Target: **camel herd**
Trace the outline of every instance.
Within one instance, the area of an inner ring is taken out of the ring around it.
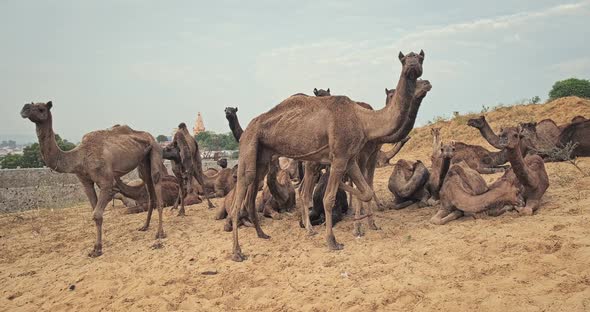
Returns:
[[[162,149],[150,134],[119,125],[86,134],[76,148],[68,152],[60,150],[56,143],[52,125],[52,102],[25,104],[20,115],[35,123],[42,155],[47,166],[58,172],[76,174],[83,186],[92,208],[97,231],[96,242],[89,256],[96,257],[102,255],[102,223],[104,210],[110,200],[116,198],[123,200],[130,212],[147,211],[146,222],[139,230],[147,231],[154,207],[158,210],[159,221],[156,239],[165,237],[162,222],[162,208],[166,206],[180,207],[178,214],[185,215],[185,206],[200,202],[203,196],[213,209],[210,197],[226,197],[215,213],[215,219],[226,219],[224,229],[233,232],[232,260],[239,261],[246,259],[239,245],[238,230],[241,224],[254,227],[259,238],[268,239],[259,222],[259,213],[266,217],[280,220],[282,211],[291,211],[299,207],[301,227],[310,235],[316,234],[313,226],[325,224],[326,240],[329,249],[336,250],[343,248],[334,235],[332,226],[354,211],[354,235],[363,236],[362,221],[366,220],[369,230],[379,230],[372,210],[386,207],[373,191],[374,168],[387,166],[408,140],[422,102],[432,87],[428,80],[421,80],[425,55],[421,53],[398,53],[402,68],[396,89],[385,89],[386,96],[385,107],[375,111],[368,103],[354,101],[345,96],[332,96],[329,90],[314,89],[314,97],[299,93],[289,97],[273,108],[250,121],[246,129],[242,129],[237,116],[238,108],[225,107],[225,114],[232,132],[240,147],[238,165],[227,169],[227,161],[219,161],[220,168],[203,170],[199,146],[182,122],[170,143]],[[416,203],[421,207],[438,205],[439,209],[431,219],[434,224],[444,224],[466,214],[483,213],[496,216],[513,209],[524,215],[531,215],[538,209],[549,182],[544,162],[552,160],[550,152],[570,144],[573,156],[590,156],[590,120],[578,115],[570,123],[558,126],[550,120],[516,125],[494,133],[483,115],[468,121],[497,151],[490,151],[480,146],[451,141],[443,143],[439,128],[432,128],[433,144],[430,169],[422,160],[399,159],[394,166],[387,185],[394,198],[393,209],[401,209]],[[124,183],[120,177],[137,168],[140,180]],[[500,178],[488,185],[480,175],[505,172]],[[163,163],[165,158],[171,161],[173,175],[169,174]],[[396,144],[390,151],[385,152],[380,149],[387,143]]]

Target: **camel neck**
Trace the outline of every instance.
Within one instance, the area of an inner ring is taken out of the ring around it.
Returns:
[[[239,142],[240,139],[243,132],[243,130],[239,122],[237,115],[232,115],[227,118],[228,119],[230,128],[235,139]]]
[[[433,136],[433,155],[437,155],[438,154],[441,147],[441,140],[439,135],[437,134]]]
[[[397,85],[395,95],[382,110],[374,111],[359,108],[358,111],[359,116],[365,130],[365,134],[369,141],[388,136],[394,133],[400,129],[408,117],[414,94],[416,87],[416,79],[409,79],[402,74]]]
[[[510,148],[506,147],[507,153],[507,157],[516,176],[520,183],[525,186],[530,186],[529,176],[529,172],[524,160],[521,152],[520,141],[518,145],[514,148]]]
[[[448,171],[450,167],[451,162],[451,158],[446,157],[442,157],[441,166],[439,174],[439,184],[437,187],[438,191],[439,190],[441,189]]]
[[[483,127],[477,129],[481,132],[480,133],[486,140],[489,144],[498,149],[504,149],[500,146],[499,142],[499,138],[493,131],[487,122],[485,122]]]
[[[76,147],[74,150],[65,152],[59,148],[56,141],[54,132],[52,128],[52,117],[50,114],[49,117],[45,122],[36,124],[36,130],[42,156],[46,166],[60,173],[74,173],[78,163],[76,156],[78,150]]]

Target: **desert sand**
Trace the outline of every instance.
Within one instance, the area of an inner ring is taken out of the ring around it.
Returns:
[[[466,217],[443,226],[432,225],[428,221],[438,207],[419,208],[415,205],[400,211],[389,210],[375,213],[379,231],[367,230],[363,238],[354,238],[351,217],[336,225],[335,236],[346,248],[337,252],[326,250],[322,225],[315,228],[320,234],[310,237],[299,227],[296,214],[283,214],[283,220],[262,219],[262,225],[270,240],[258,239],[253,228],[240,228],[241,247],[248,258],[243,264],[230,261],[231,234],[223,231],[223,221],[214,221],[214,212],[202,204],[189,206],[186,217],[177,217],[175,211],[165,210],[165,230],[168,237],[158,242],[154,238],[156,229],[155,222],[148,232],[138,232],[146,214],[126,215],[121,205],[109,206],[105,214],[103,256],[94,259],[87,257],[96,237],[89,204],[60,209],[45,209],[0,215],[0,311],[248,311],[590,311],[590,176],[590,158],[580,158],[577,164],[581,171],[568,162],[546,164],[551,185],[543,199],[540,211],[530,218],[511,212],[496,218],[486,216]],[[486,115],[495,131],[504,124],[552,117],[560,124],[577,114],[590,116],[590,102],[571,97],[559,103],[498,109]],[[429,126],[413,130],[411,139],[397,158],[420,159],[429,164],[430,143]],[[486,146],[476,130],[466,126],[462,117],[433,125],[443,127],[443,137]],[[391,195],[386,186],[392,167],[377,169],[376,192],[387,203],[391,203]],[[489,182],[501,175],[485,175]],[[214,204],[221,205],[223,199],[214,199]]]

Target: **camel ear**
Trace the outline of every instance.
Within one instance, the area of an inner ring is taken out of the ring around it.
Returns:
[[[239,111],[238,110],[238,107],[235,107],[235,112]]]
[[[389,92],[387,88],[386,87],[385,90],[386,96]]]
[[[425,54],[423,50],[421,49],[419,54],[423,59],[425,56]]]
[[[314,88],[313,92],[315,93],[313,94],[317,96],[318,92],[317,88]]]
[[[329,89],[328,87],[327,92],[330,93],[330,88]]]
[[[400,51],[398,55],[399,60],[402,61],[403,58],[405,57],[403,53]]]
[[[47,109],[51,109],[52,107],[52,101],[49,101],[46,103]]]

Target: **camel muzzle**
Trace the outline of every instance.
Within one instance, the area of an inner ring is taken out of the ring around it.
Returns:
[[[31,105],[32,104],[25,104],[22,109],[20,113],[21,117],[24,118],[29,118],[30,111]]]

